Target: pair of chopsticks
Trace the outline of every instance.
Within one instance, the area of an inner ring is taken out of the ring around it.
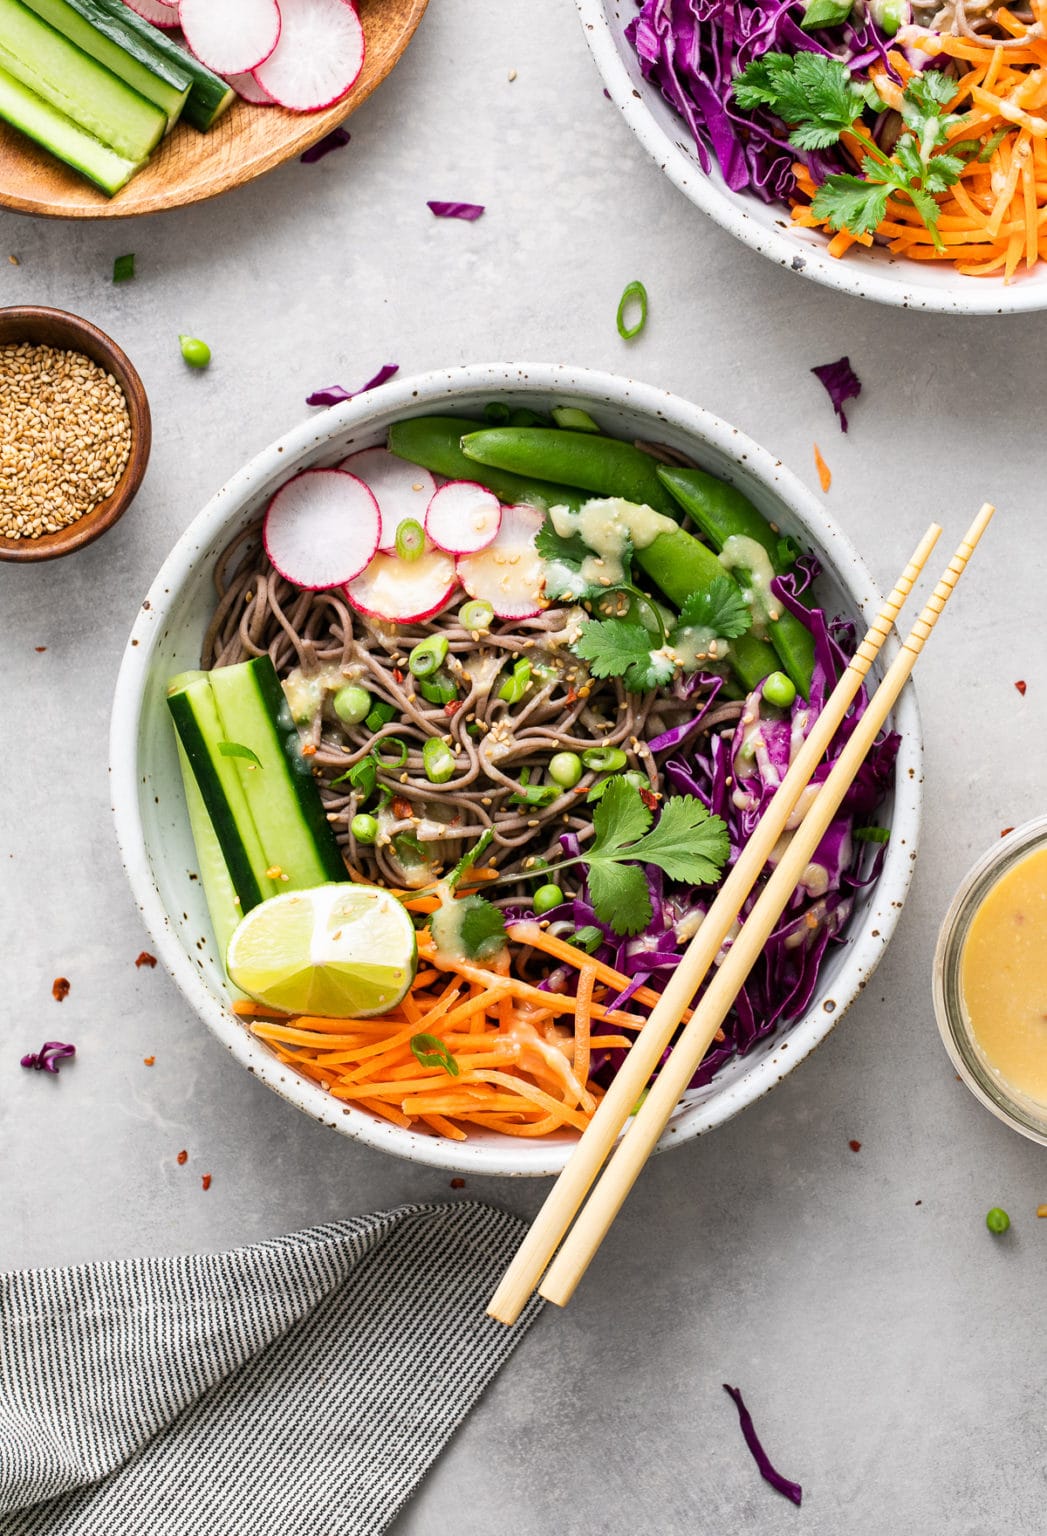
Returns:
[[[635,1041],[495,1292],[487,1314],[506,1324],[514,1323],[544,1274],[539,1294],[561,1306],[569,1301],[765,945],[913,669],[921,651],[995,511],[987,502],[975,519],[817,793],[662,1068],[658,1067],[697,991],[711,968],[819,763],[823,759],[942,531],[932,523],[838,682]],[[633,1120],[586,1205],[585,1199],[629,1117]],[[634,1110],[655,1070],[659,1072],[634,1117]],[[554,1260],[553,1256],[573,1220],[574,1226]]]

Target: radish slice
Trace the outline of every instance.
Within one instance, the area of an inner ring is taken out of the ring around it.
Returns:
[[[454,559],[442,551],[430,550],[414,561],[404,561],[393,555],[378,553],[363,573],[346,586],[346,595],[351,605],[362,614],[391,623],[412,623],[428,619],[445,607],[454,594],[457,584]]]
[[[260,84],[282,107],[303,112],[317,111],[336,102],[348,92],[360,73],[365,57],[364,32],[351,0],[281,0],[282,29],[279,43],[269,58],[254,71]],[[214,4],[216,0],[197,0],[201,4]]]
[[[347,583],[364,571],[376,552],[380,520],[377,505],[368,487],[356,477],[336,469],[306,470],[284,484],[273,496],[264,519],[263,539],[269,559],[282,576],[302,589],[324,590]]]
[[[237,94],[240,98],[251,104],[262,106],[276,106],[273,98],[268,95],[259,84],[251,72],[238,72],[224,75],[226,82]]]
[[[125,4],[134,12],[152,24],[167,29],[177,28],[179,24],[177,0],[167,3],[162,0],[125,0]]]
[[[476,483],[467,481],[451,481],[439,488],[430,501],[426,512],[425,527],[428,536],[439,548],[454,554],[468,554],[478,552],[492,543],[498,534],[502,515],[501,503],[492,492]]]
[[[220,74],[248,72],[264,62],[275,50],[281,34],[281,11],[277,0],[179,0],[178,17],[189,48],[202,64]]]
[[[456,565],[458,577],[470,597],[488,601],[499,618],[520,619],[537,615],[544,605],[542,598],[545,566],[535,547],[535,538],[544,521],[543,512],[527,504],[502,507],[500,526],[495,540],[480,552],[459,556]]]
[[[382,446],[359,451],[348,457],[339,467],[359,477],[369,486],[379,506],[382,523],[378,549],[389,554],[395,551],[397,529],[404,520],[412,520],[424,525],[427,507],[436,491],[435,481],[429,472],[395,456]]]

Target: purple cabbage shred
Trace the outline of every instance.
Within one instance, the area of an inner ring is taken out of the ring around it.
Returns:
[[[485,206],[471,203],[448,201],[428,201],[427,205],[434,215],[441,218],[454,218],[469,221],[474,221],[480,218],[485,211]]]
[[[344,147],[349,144],[351,136],[348,130],[343,127],[339,126],[306,150],[299,158],[301,163],[306,164],[316,163],[333,151]]]
[[[786,1478],[774,1468],[758,1436],[751,1416],[744,1402],[741,1391],[724,1383],[724,1389],[732,1399],[737,1409],[742,1433],[748,1448],[762,1476],[769,1484],[799,1507],[802,1502],[802,1489],[800,1485]]]
[[[852,367],[848,356],[843,356],[833,363],[812,367],[810,371],[818,378],[828,393],[834,410],[839,418],[842,432],[848,432],[848,421],[842,405],[848,400],[857,398],[861,394],[862,385]]]
[[[58,1074],[60,1060],[70,1058],[76,1054],[76,1045],[55,1041],[49,1041],[44,1043],[39,1052],[29,1053],[22,1057],[20,1063],[23,1068],[44,1071],[54,1075]]]
[[[399,365],[387,364],[381,367],[377,374],[357,390],[351,391],[340,385],[330,386],[314,392],[305,399],[308,406],[330,406],[350,400],[385,383],[399,371]]]

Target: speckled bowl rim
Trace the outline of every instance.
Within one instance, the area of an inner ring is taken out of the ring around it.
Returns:
[[[588,44],[607,92],[642,145],[671,182],[695,205],[729,233],[779,266],[842,293],[899,307],[946,314],[999,315],[1047,309],[1047,266],[1008,285],[998,278],[965,277],[954,270],[924,271],[938,263],[919,263],[879,251],[854,248],[841,260],[827,255],[825,238],[816,231],[800,231],[790,223],[787,209],[777,210],[780,217],[768,225],[768,207],[750,193],[732,193],[715,167],[710,175],[703,172],[691,147],[689,131],[683,120],[674,118],[675,134],[667,132],[655,114],[672,111],[654,87],[625,65],[609,11],[614,0],[574,0]]]
[[[167,614],[194,571],[199,551],[235,520],[256,486],[278,470],[286,477],[323,455],[324,447],[348,429],[364,430],[372,420],[451,407],[466,392],[525,393],[567,397],[571,404],[639,411],[687,434],[697,444],[742,464],[802,527],[816,550],[828,551],[855,613],[871,618],[881,601],[863,560],[811,493],[768,452],[709,412],[665,391],[622,377],[556,364],[477,364],[397,380],[305,422],[263,450],[218,491],[178,540],[148,592],[129,638],[116,684],[111,723],[110,760],[112,803],[121,854],[131,887],[158,955],[191,1006],[241,1065],[312,1118],[372,1147],[431,1166],[459,1172],[501,1176],[543,1176],[560,1172],[570,1144],[452,1142],[408,1131],[354,1109],[348,1114],[317,1085],[295,1076],[235,1019],[206,985],[190,953],[174,931],[151,870],[140,803],[139,726],[152,657],[165,633]],[[920,823],[922,745],[918,706],[910,683],[895,706],[894,723],[902,737],[897,767],[891,842],[869,907],[850,936],[828,998],[821,989],[806,1015],[776,1038],[771,1049],[703,1104],[684,1104],[664,1134],[659,1149],[679,1144],[725,1122],[774,1087],[827,1036],[869,980],[893,932],[911,881]]]

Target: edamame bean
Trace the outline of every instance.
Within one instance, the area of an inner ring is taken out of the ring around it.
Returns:
[[[564,897],[562,889],[554,883],[549,883],[539,887],[534,893],[532,899],[532,907],[536,914],[541,915],[562,904]]]
[[[353,817],[350,824],[351,833],[358,843],[367,845],[374,844],[377,839],[379,827],[377,819],[373,816],[365,813],[360,813]]]
[[[583,772],[582,760],[575,752],[565,752],[556,753],[550,761],[548,769],[550,779],[567,790],[578,784]]]
[[[997,1206],[988,1211],[985,1219],[988,1230],[996,1235],[1002,1234],[1008,1230],[1011,1224],[1008,1214],[1002,1209]]]
[[[201,340],[181,333],[178,338],[183,358],[188,365],[196,369],[205,369],[211,361],[211,350],[207,344]]]
[[[344,724],[357,724],[365,720],[372,708],[372,699],[370,693],[361,687],[351,684],[342,687],[333,695],[332,706],[337,716]]]
[[[775,707],[786,709],[791,707],[797,697],[797,690],[791,679],[782,672],[778,671],[771,674],[764,680],[762,697],[765,701]]]

